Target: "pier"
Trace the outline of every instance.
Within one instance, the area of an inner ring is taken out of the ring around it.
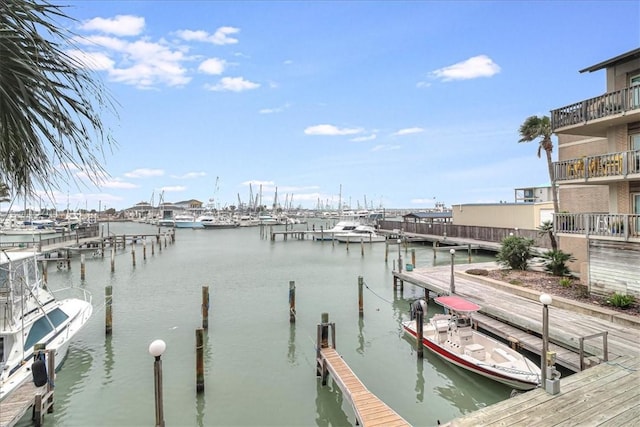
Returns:
[[[349,400],[356,414],[356,424],[368,427],[383,426],[387,427],[402,426],[409,426],[410,424],[366,388],[345,362],[335,349],[335,324],[328,322],[328,313],[323,313],[322,323],[318,325],[317,370],[317,375],[322,378],[322,384],[326,385],[328,374],[330,373],[334,381],[342,391],[343,395]],[[331,329],[331,335],[332,345],[329,344],[329,329]]]
[[[462,270],[470,267],[466,265],[455,265],[454,277],[449,266],[413,269],[412,271],[393,272],[394,284],[407,282],[439,295],[449,294],[452,281],[455,281],[455,293],[480,305],[481,309],[479,315],[473,315],[478,328],[486,330],[517,347],[525,349],[540,356],[542,349],[542,306],[538,299],[539,293],[516,286],[493,281],[484,277],[465,274]],[[604,309],[597,310],[578,303],[569,309],[573,302],[556,297],[550,307],[550,350],[557,352],[557,364],[576,372],[585,368],[622,357],[640,357],[640,325],[624,314]],[[495,263],[473,264],[473,268],[496,268]]]

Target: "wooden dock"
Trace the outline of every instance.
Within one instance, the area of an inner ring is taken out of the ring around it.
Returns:
[[[468,415],[450,421],[444,426],[455,427],[496,426],[591,426],[612,427],[638,425],[640,416],[640,357],[622,357],[613,362],[608,362],[560,380],[560,393],[551,395],[541,388],[521,394],[501,402],[478,410]]]
[[[352,406],[356,416],[356,424],[367,427],[382,426],[386,427],[403,426],[411,426],[408,422],[368,390],[335,350],[335,324],[328,322],[328,313],[323,313],[322,323],[318,325],[317,370],[316,374],[322,378],[322,384],[326,385],[329,372],[333,380],[339,387]],[[331,328],[331,338],[333,345],[329,345],[329,332]]]
[[[608,319],[586,313],[557,307],[553,302],[549,308],[551,351],[556,351],[558,356],[557,364],[578,372],[581,366],[587,367],[604,361],[607,357],[610,361],[620,357],[632,356],[640,358],[640,329],[629,325],[614,314]],[[470,265],[459,264],[454,266],[455,272],[455,293],[476,303],[482,308],[479,316],[475,316],[479,327],[532,352],[539,355],[542,348],[541,340],[542,330],[542,304],[537,300],[538,294],[532,290],[529,297],[516,295],[516,291],[504,290],[492,285],[484,278],[467,275],[463,273]],[[441,295],[449,293],[451,278],[451,266],[415,268],[411,271],[393,272],[395,284],[407,282]],[[483,264],[473,264],[473,268],[496,268],[494,263],[488,263],[483,267]],[[583,360],[579,357],[581,340],[583,342],[584,356]],[[606,334],[606,343],[602,337],[589,338],[598,333]],[[608,354],[604,355],[605,347]]]

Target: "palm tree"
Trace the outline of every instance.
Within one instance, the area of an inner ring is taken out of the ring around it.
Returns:
[[[547,220],[542,222],[540,226],[537,227],[538,233],[539,236],[543,236],[548,235],[549,237],[552,249],[554,252],[558,250],[557,242],[554,234],[553,233],[554,228],[553,225],[553,221]]]
[[[38,187],[51,191],[72,177],[72,170],[77,169],[87,174],[95,185],[107,174],[102,165],[105,145],[111,148],[115,143],[103,125],[101,114],[106,111],[114,112],[113,103],[100,82],[77,60],[69,53],[73,47],[73,34],[61,23],[73,19],[66,15],[62,7],[54,5],[45,0],[1,0],[0,5],[0,125],[0,181],[10,185],[16,193],[29,195]]]
[[[553,166],[552,157],[553,143],[551,139],[552,132],[550,120],[548,116],[529,116],[519,128],[519,132],[521,139],[517,142],[530,142],[538,138],[540,139],[537,154],[540,159],[542,150],[546,152],[547,166],[552,188],[552,196],[555,215],[559,212],[558,200],[555,177]]]

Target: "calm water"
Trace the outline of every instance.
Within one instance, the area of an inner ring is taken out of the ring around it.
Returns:
[[[69,283],[92,292],[95,309],[92,319],[71,344],[68,356],[56,379],[55,412],[44,417],[47,426],[154,426],[153,358],[148,353],[149,342],[162,338],[168,345],[163,357],[164,409],[166,426],[352,426],[356,419],[346,399],[331,381],[323,388],[315,375],[315,335],[322,312],[329,312],[330,320],[336,323],[336,348],[367,387],[414,426],[435,425],[509,397],[511,389],[451,366],[426,351],[424,360],[417,360],[412,343],[403,337],[401,321],[407,319],[409,302],[422,295],[422,290],[407,284],[402,295],[393,293],[391,272],[398,247],[391,249],[388,264],[384,262],[385,244],[366,245],[363,258],[358,244],[347,245],[295,240],[273,242],[261,239],[258,227],[227,230],[176,229],[176,243],[152,254],[147,244],[147,261],[142,261],[142,246],[136,248],[137,267],[132,266],[130,249],[117,251],[114,274],[110,272],[109,253],[104,259],[87,254],[86,281],[80,281],[79,257],[74,258],[70,272],[49,268],[49,285],[55,289]],[[195,330],[201,326],[201,294],[203,284],[210,288],[209,329],[205,336],[205,394],[195,393]],[[113,284],[113,336],[104,338],[104,288]],[[155,226],[130,223],[110,223],[111,233],[155,233]],[[296,281],[297,322],[291,327],[288,312],[288,281]],[[415,246],[418,266],[432,265],[433,254],[429,247]],[[362,276],[368,288],[364,295],[364,319],[358,319],[358,276]],[[493,256],[474,256],[474,261],[487,261]],[[457,261],[467,263],[467,253],[460,253]],[[449,263],[448,255],[439,255],[438,262]],[[31,425],[26,418],[20,425]]]

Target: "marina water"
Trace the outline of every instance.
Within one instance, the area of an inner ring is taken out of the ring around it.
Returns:
[[[323,387],[315,372],[316,329],[323,311],[336,326],[336,348],[365,386],[414,426],[432,426],[510,397],[510,388],[453,367],[425,350],[424,360],[417,359],[414,344],[403,336],[401,321],[408,319],[409,303],[423,295],[423,290],[405,283],[403,294],[392,289],[392,268],[398,257],[398,245],[390,245],[388,263],[384,263],[385,243],[365,244],[363,257],[360,244],[346,245],[295,239],[271,241],[261,238],[258,227],[211,230],[176,229],[176,243],[151,253],[151,243],[146,244],[147,260],[143,260],[141,244],[136,247],[136,266],[132,265],[131,247],[118,249],[112,274],[109,250],[103,258],[86,252],[86,279],[81,282],[79,256],[75,256],[70,270],[58,270],[50,262],[48,280],[53,289],[72,284],[92,292],[95,310],[92,319],[73,341],[55,384],[55,411],[44,418],[46,426],[149,426],[155,423],[153,361],[147,346],[157,338],[168,344],[163,357],[164,418],[167,426],[340,426],[355,425],[355,416],[346,398],[331,380]],[[195,330],[201,327],[202,286],[210,286],[209,328],[204,341],[205,393],[196,395]],[[110,234],[154,234],[158,227],[135,223],[110,223]],[[107,285],[113,286],[113,335],[105,338],[104,292]],[[434,265],[433,252],[429,246],[414,245],[418,267]],[[289,324],[289,281],[295,281],[297,321]],[[358,316],[358,276],[364,277],[364,318]],[[450,254],[439,252],[436,264],[450,264]],[[473,263],[495,259],[492,254],[473,255]],[[458,251],[456,263],[468,263],[466,251]],[[412,252],[402,249],[403,263],[410,262]],[[27,415],[18,425],[32,425]],[[431,313],[442,310],[430,305]],[[303,230],[312,225],[295,225]]]

